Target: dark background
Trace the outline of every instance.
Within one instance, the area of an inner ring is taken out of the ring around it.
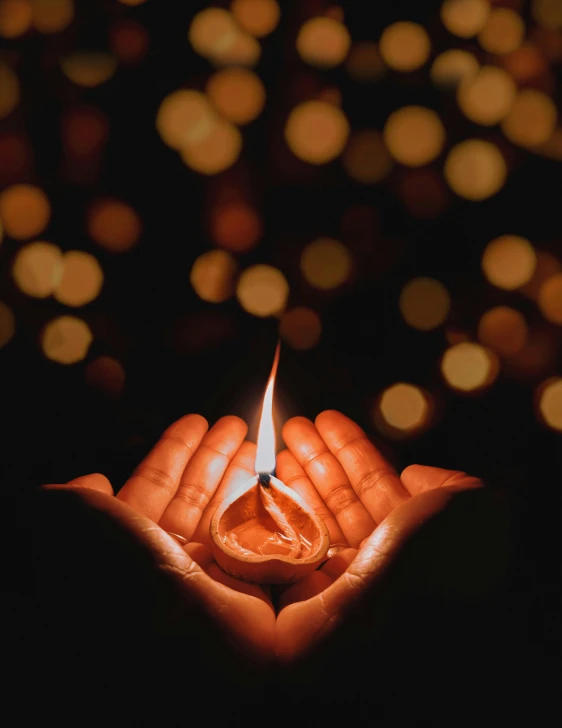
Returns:
[[[509,232],[528,237],[538,248],[560,253],[561,164],[509,147],[496,129],[484,131],[464,118],[450,97],[431,86],[426,70],[404,75],[389,72],[377,84],[354,84],[342,68],[317,73],[304,65],[293,50],[296,33],[303,20],[323,8],[322,2],[285,3],[280,26],[265,40],[258,70],[269,94],[264,113],[244,130],[243,158],[220,179],[244,180],[264,219],[265,233],[258,247],[240,258],[242,266],[265,261],[280,267],[290,282],[290,303],[309,305],[322,316],[323,332],[319,345],[306,353],[282,348],[277,388],[278,414],[314,416],[327,407],[342,410],[380,441],[399,469],[415,462],[462,470],[483,478],[496,496],[497,527],[486,530],[490,573],[474,581],[482,621],[487,609],[494,617],[484,634],[501,636],[520,662],[512,670],[528,677],[529,701],[540,685],[551,697],[559,660],[560,435],[538,423],[533,401],[534,388],[548,376],[560,373],[560,359],[534,377],[517,378],[502,371],[490,390],[467,398],[450,391],[440,377],[438,360],[447,346],[447,332],[462,331],[475,338],[479,317],[493,305],[510,304],[524,313],[531,328],[545,325],[535,304],[519,294],[499,291],[486,282],[479,267],[482,251],[491,238]],[[114,2],[78,3],[77,20],[65,32],[49,38],[33,34],[3,44],[2,53],[18,67],[23,99],[15,122],[31,143],[34,164],[19,180],[41,185],[52,201],[53,213],[45,238],[66,249],[84,249],[97,255],[106,278],[101,296],[78,312],[91,326],[95,338],[85,362],[66,367],[44,359],[37,340],[43,324],[69,310],[54,300],[33,300],[18,291],[11,277],[11,260],[21,244],[5,238],[0,248],[0,287],[16,318],[16,336],[1,352],[0,394],[2,429],[0,460],[4,501],[45,482],[63,482],[87,472],[103,472],[117,489],[168,424],[186,412],[199,412],[212,422],[225,414],[237,414],[253,424],[277,339],[277,320],[252,318],[234,299],[218,306],[200,301],[188,282],[194,258],[211,247],[205,217],[215,181],[191,172],[157,135],[153,121],[163,96],[182,86],[202,88],[212,68],[191,50],[186,38],[190,20],[205,3],[150,2],[132,9]],[[438,110],[448,133],[448,146],[471,135],[500,141],[512,158],[508,182],[497,195],[479,204],[450,196],[445,212],[435,219],[413,218],[396,195],[396,169],[384,183],[368,186],[349,181],[338,161],[313,170],[278,162],[287,152],[280,133],[298,83],[339,88],[352,129],[381,128],[390,112],[407,103],[420,103]],[[150,31],[150,50],[140,65],[122,68],[100,89],[81,90],[65,78],[52,58],[75,48],[104,47],[110,25],[125,16],[132,16]],[[323,234],[342,239],[342,219],[350,207],[367,206],[373,222],[369,231],[356,233],[363,249],[358,275],[335,293],[315,293],[301,278],[297,262],[304,243]],[[103,108],[112,125],[99,177],[87,186],[70,183],[62,172],[60,116],[68,105],[83,100]],[[402,379],[427,388],[438,402],[438,421],[418,438],[386,443],[375,431],[371,416],[374,401],[384,387]],[[342,2],[352,40],[378,40],[383,27],[399,19],[417,20],[429,30],[435,53],[450,47],[476,47],[447,35],[438,18],[439,2],[399,1],[390,3]],[[129,202],[143,218],[143,235],[136,249],[118,256],[100,249],[85,234],[85,216],[88,203],[98,195],[114,195]],[[446,325],[426,334],[411,329],[401,319],[397,300],[403,284],[416,275],[434,276],[446,284],[453,303]],[[127,372],[122,396],[111,398],[86,386],[83,367],[101,353],[117,358]],[[25,582],[17,565],[6,570],[8,584]],[[508,654],[497,669],[507,686]],[[481,530],[466,530],[467,537],[478,543]]]

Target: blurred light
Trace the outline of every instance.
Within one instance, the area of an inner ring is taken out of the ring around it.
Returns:
[[[507,290],[514,290],[522,286],[531,279],[536,265],[536,254],[531,244],[527,239],[514,235],[503,235],[489,242],[484,252],[482,259],[482,269],[489,282],[498,287]]]
[[[165,97],[161,103],[156,118],[156,128],[162,139],[167,145],[175,149],[179,149],[187,143],[195,143],[210,134],[217,121],[215,113],[208,101],[206,95],[198,91],[182,89],[174,92]]]
[[[499,371],[498,362],[492,353],[480,345],[469,341],[456,344],[447,349],[442,359],[441,366],[442,373],[448,385],[457,390],[466,392],[478,390],[488,386],[494,381]]]
[[[355,81],[364,82],[373,82],[377,81],[384,75],[386,68],[383,60],[375,43],[367,41],[362,41],[354,44],[349,53],[346,60],[346,68],[349,74]]]
[[[525,33],[525,25],[520,15],[509,8],[493,8],[484,26],[478,35],[478,40],[483,49],[491,53],[500,55],[509,53],[517,49],[522,43]]]
[[[112,397],[118,397],[122,392],[125,382],[126,375],[121,363],[109,356],[100,356],[88,364],[85,371],[85,379],[88,386],[105,394]]]
[[[466,38],[473,37],[481,31],[488,19],[490,11],[490,6],[488,0],[446,0],[441,7],[441,18],[444,25],[450,33],[459,37]]]
[[[554,132],[557,121],[557,108],[551,98],[542,92],[534,89],[523,89],[518,94],[509,113],[503,120],[501,126],[504,133],[512,142],[524,147],[536,147],[548,141]]]
[[[32,149],[26,136],[20,131],[6,131],[0,133],[0,186],[8,185],[31,175],[33,167]]]
[[[555,430],[562,431],[562,378],[556,377],[552,377],[541,385],[537,390],[538,398],[538,408],[540,416],[546,425]]]
[[[544,143],[533,148],[533,151],[545,157],[559,161],[562,161],[562,127],[557,127],[549,138]]]
[[[380,132],[372,130],[363,130],[352,135],[342,157],[343,166],[349,176],[356,180],[365,184],[371,184],[379,182],[389,174],[393,166],[393,162]]]
[[[339,241],[329,238],[322,237],[306,245],[301,256],[300,265],[303,276],[309,284],[321,290],[330,290],[342,285],[348,280],[352,267],[351,257],[347,248]]]
[[[320,318],[316,312],[306,307],[297,307],[289,311],[285,312],[281,318],[280,325],[280,335],[288,345],[297,350],[305,350],[310,349],[316,346],[321,336],[322,326]]]
[[[432,168],[424,168],[420,169],[411,169],[404,172],[398,179],[398,193],[403,203],[411,215],[418,218],[426,219],[438,217],[445,209],[449,200],[449,194],[441,173],[437,170]]]
[[[74,5],[74,0],[31,0],[31,4],[33,13],[33,26],[40,32],[48,34],[60,32],[69,26],[73,19],[75,10]]]
[[[299,54],[306,63],[319,68],[332,68],[343,62],[349,50],[351,43],[351,38],[347,29],[342,23],[332,18],[319,16],[310,19],[303,24],[299,31],[296,42],[296,47]]]
[[[149,48],[149,35],[147,29],[142,25],[134,20],[124,19],[113,25],[110,30],[110,47],[112,51],[120,60],[126,64],[137,64],[144,58]]]
[[[289,147],[296,157],[312,164],[323,164],[332,160],[340,154],[345,146],[349,135],[349,124],[345,115],[340,109],[328,103],[321,101],[307,101],[295,107],[291,112],[285,125],[285,137]]]
[[[441,325],[447,317],[451,303],[449,294],[445,286],[438,280],[426,277],[412,279],[403,289],[400,296],[399,305],[402,315],[407,323],[414,328],[424,331],[429,331]]]
[[[507,167],[503,156],[496,146],[491,143],[477,139],[470,139],[459,143],[451,149],[445,162],[444,171],[445,177],[449,185],[456,194],[467,199],[479,201],[494,195],[504,185],[507,175]]]
[[[250,267],[243,271],[238,281],[236,293],[239,303],[248,313],[261,317],[266,317],[281,314],[286,305],[289,291],[288,283],[281,271],[274,267],[263,264],[259,264]]]
[[[215,243],[221,247],[237,253],[246,252],[256,246],[263,233],[263,224],[255,209],[246,203],[227,203],[219,206],[212,211],[211,218],[211,235]]]
[[[550,277],[542,284],[538,298],[538,304],[541,311],[545,318],[552,323],[562,325],[562,274],[558,273]]]
[[[35,186],[24,184],[16,184],[6,189],[0,193],[0,214],[6,233],[13,238],[23,240],[39,235],[46,227],[49,221],[51,212],[50,204],[44,192]]]
[[[543,376],[555,366],[557,355],[558,343],[557,334],[550,329],[536,328],[530,330],[528,338],[522,349],[514,355],[504,359],[503,368],[508,375],[525,379]]]
[[[223,8],[211,7],[203,10],[196,14],[191,23],[188,34],[189,41],[196,52],[218,64],[225,64],[254,66],[261,54],[260,44],[251,36],[247,34],[236,22],[232,14]]]
[[[123,4],[130,6],[137,6],[147,1],[145,0],[117,0]]]
[[[234,281],[238,267],[235,259],[228,252],[221,250],[212,250],[198,256],[192,267],[190,275],[190,282],[198,296],[203,300],[214,303],[218,303],[228,300],[234,292]]]
[[[227,46],[225,50],[211,57],[211,61],[217,66],[243,66],[251,68],[256,66],[261,56],[261,45],[253,36],[241,31],[237,27],[237,35],[235,41]]]
[[[507,54],[501,58],[501,63],[503,67],[513,78],[517,82],[522,84],[527,83],[547,74],[549,68],[548,63],[544,55],[536,46],[529,44],[525,44],[512,52]]]
[[[0,60],[0,120],[6,117],[15,109],[19,102],[20,98],[20,84],[17,76],[11,68]]]
[[[103,284],[103,272],[96,258],[88,253],[80,251],[69,251],[63,255],[63,270],[61,279],[54,291],[54,296],[56,300],[65,305],[75,307],[83,306],[92,301],[99,295]]]
[[[537,300],[541,289],[544,282],[549,278],[561,271],[562,267],[560,261],[556,259],[553,255],[545,251],[536,251],[536,266],[532,277],[525,285],[520,288],[520,292],[534,300]]]
[[[438,55],[433,62],[430,73],[431,79],[435,85],[445,89],[454,89],[464,80],[475,76],[479,69],[479,63],[475,56],[470,52],[459,49],[450,49]]]
[[[478,337],[481,343],[493,350],[501,356],[510,356],[516,354],[523,348],[528,336],[528,328],[524,316],[518,311],[507,306],[497,306],[484,313],[481,318],[478,325]]]
[[[466,78],[459,86],[457,98],[460,107],[466,117],[478,124],[489,126],[497,124],[508,114],[514,102],[517,91],[516,85],[508,73],[501,69],[493,66],[483,66],[474,77]]]
[[[132,207],[117,199],[103,199],[95,202],[88,210],[87,225],[88,235],[100,246],[112,252],[124,252],[134,247],[138,241],[142,230],[142,225],[139,217]]]
[[[220,118],[212,127],[210,132],[200,139],[193,141],[187,141],[180,150],[181,158],[187,166],[200,173],[208,175],[216,174],[229,168],[237,161],[242,149],[242,137],[237,127]]]
[[[0,36],[7,38],[16,38],[26,33],[31,26],[32,18],[32,9],[29,0],[0,0]]]
[[[398,71],[409,72],[421,67],[429,58],[431,47],[429,37],[423,27],[415,23],[407,21],[399,21],[389,26],[383,31],[379,43],[379,49],[382,57],[388,66]]]
[[[67,110],[62,116],[62,132],[64,145],[71,154],[81,157],[97,156],[105,144],[109,134],[109,122],[106,116],[99,108],[91,106],[79,106]]]
[[[12,273],[15,281],[20,290],[26,294],[38,298],[45,298],[51,295],[60,281],[63,273],[63,258],[61,250],[55,245],[48,242],[39,241],[24,246],[15,257]]]
[[[552,62],[557,63],[562,60],[562,33],[558,30],[549,28],[542,26],[537,26],[532,30],[531,37],[532,41],[537,44],[548,59]]]
[[[6,345],[12,338],[15,332],[15,318],[12,311],[4,302],[0,301],[0,348]]]
[[[381,397],[379,405],[380,412],[386,423],[400,432],[410,433],[421,428],[427,421],[430,410],[429,404],[421,389],[411,384],[403,383],[396,383],[385,390]]]
[[[86,323],[82,320],[73,316],[61,316],[49,322],[44,328],[41,339],[43,352],[48,359],[63,364],[72,364],[84,359],[93,339],[92,332]]]
[[[263,84],[257,75],[251,71],[240,68],[227,68],[214,73],[209,80],[206,87],[206,91],[210,99],[220,114],[228,120],[239,125],[248,123],[255,119],[262,111],[265,103],[266,95]]]
[[[94,88],[106,82],[115,72],[117,68],[117,61],[113,54],[105,52],[87,52],[75,52],[62,58],[60,62],[62,70],[67,77],[75,84],[87,88]]]
[[[231,10],[238,24],[248,32],[255,36],[260,38],[269,34],[277,27],[280,17],[280,9],[276,0],[234,0],[231,4]]]
[[[383,132],[384,139],[391,154],[398,162],[407,166],[416,167],[422,166],[434,160],[442,151],[445,141],[445,130],[436,112],[430,109],[419,106],[405,106],[392,113],[386,121]]]
[[[532,18],[539,24],[549,29],[558,29],[562,28],[562,4],[557,0],[532,0],[531,9]]]

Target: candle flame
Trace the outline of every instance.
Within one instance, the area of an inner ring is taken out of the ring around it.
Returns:
[[[278,342],[271,371],[265,392],[258,433],[255,466],[256,473],[272,473],[275,468],[275,431],[273,419],[273,394],[276,374],[279,360],[280,349],[280,345]]]

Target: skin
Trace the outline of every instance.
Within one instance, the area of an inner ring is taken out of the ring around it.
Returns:
[[[156,567],[169,573],[180,586],[188,602],[196,602],[209,613],[230,642],[253,660],[289,664],[307,653],[338,625],[352,606],[377,584],[408,538],[426,521],[445,508],[458,491],[482,487],[480,481],[461,472],[412,464],[399,475],[355,423],[337,411],[325,411],[313,422],[299,416],[287,421],[282,434],[288,448],[278,455],[276,475],[305,499],[328,526],[332,544],[338,545],[340,550],[311,575],[284,589],[276,612],[267,588],[242,582],[222,572],[213,559],[210,547],[209,526],[214,509],[254,473],[255,445],[245,440],[247,427],[241,419],[231,416],[220,419],[211,429],[200,415],[187,415],[171,425],[116,496],[109,481],[101,473],[83,476],[63,485],[48,485],[47,489],[67,489],[76,492],[85,501],[120,523],[154,553]],[[183,548],[166,531],[178,533],[190,542]]]

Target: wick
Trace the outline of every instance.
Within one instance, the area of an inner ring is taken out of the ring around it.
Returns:
[[[270,478],[271,478],[270,474],[266,473],[258,473],[258,480],[260,484],[261,485],[267,489],[270,485]]]

